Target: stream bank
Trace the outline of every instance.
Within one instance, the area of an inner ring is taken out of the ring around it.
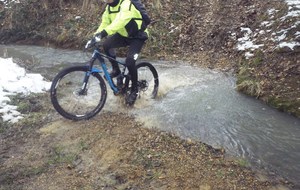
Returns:
[[[120,122],[124,125],[137,125],[141,127],[151,127],[153,131],[174,136],[178,140],[170,141],[170,145],[165,142],[167,147],[181,145],[176,141],[200,143],[198,139],[212,145],[218,145],[227,149],[217,149],[210,146],[209,150],[221,152],[225,162],[229,161],[227,156],[232,155],[239,156],[240,150],[244,153],[240,157],[230,160],[251,171],[250,164],[245,158],[245,154],[250,156],[257,160],[256,151],[266,148],[271,154],[285,158],[284,153],[280,154],[267,146],[270,142],[265,143],[260,139],[274,139],[269,135],[279,131],[273,130],[278,127],[280,133],[280,125],[273,126],[273,114],[281,117],[282,122],[286,124],[284,114],[277,113],[254,100],[238,94],[233,88],[234,82],[233,78],[222,73],[210,70],[204,70],[181,63],[158,62],[154,63],[160,74],[161,85],[158,99],[151,103],[138,100],[134,109],[129,109],[120,104],[121,99],[109,93],[107,103],[103,111],[95,117],[100,117],[108,112],[113,118],[114,122],[104,126],[112,128]],[[85,54],[79,51],[63,50],[30,46],[4,46],[3,51],[7,57],[12,57],[20,63],[25,63],[28,71],[41,73],[51,79],[60,69],[74,64],[72,59],[76,60],[80,58],[84,61]],[[19,124],[26,130],[36,126],[35,130],[47,131],[49,124],[52,131],[52,123],[55,127],[54,138],[69,135],[69,130],[65,131],[64,128],[72,128],[68,125],[78,126],[77,122],[68,122],[56,113],[52,107],[47,96],[26,98],[18,96],[14,98],[12,104],[20,106],[22,111],[31,115]],[[58,139],[54,142],[60,141],[54,149],[54,160],[60,160],[57,162],[67,162],[77,158],[76,154],[71,153],[61,150],[68,143]],[[266,173],[277,180],[276,184],[285,183],[292,187],[294,186],[278,175],[286,173],[286,167],[273,173]],[[261,132],[253,138],[259,137],[260,141],[256,140],[252,144],[253,134],[256,130]],[[66,149],[77,149],[76,146],[86,146],[84,141]],[[106,123],[108,118],[104,116],[98,123]],[[228,107],[232,108],[230,114],[224,115]],[[38,173],[44,174],[43,168],[37,167]],[[200,154],[203,148],[197,147],[201,150],[195,150],[195,154]],[[122,121],[118,121],[120,115],[126,116]],[[285,145],[281,144],[280,138],[276,145],[280,147]],[[209,165],[200,167],[208,169],[213,167]],[[256,116],[258,111],[264,119]],[[87,125],[94,120],[84,121]],[[5,132],[7,127],[3,127],[0,131]],[[183,156],[183,151],[175,157]],[[294,177],[293,172],[289,172],[290,177]],[[157,128],[167,132],[158,132]],[[27,151],[18,154],[27,155]],[[265,179],[274,185],[271,179]],[[102,140],[111,141],[110,137]],[[9,137],[2,142],[10,141]],[[127,116],[134,113],[135,117]],[[14,146],[9,148],[14,152]],[[297,167],[291,164],[289,168]],[[49,113],[43,117],[45,111]],[[8,159],[8,163],[15,160]],[[214,97],[221,94],[223,97]],[[289,143],[286,149],[290,150]],[[38,142],[44,141],[42,137]],[[3,155],[7,157],[6,150]],[[203,163],[208,159],[204,157]],[[186,93],[193,96],[185,96]],[[174,84],[173,80],[179,81]],[[37,102],[36,98],[42,100]],[[146,117],[146,120],[139,120]],[[226,98],[226,103],[222,102]],[[98,142],[94,138],[93,142]],[[275,158],[269,154],[270,158]],[[180,161],[185,162],[184,158]],[[165,121],[159,124],[161,120]],[[143,138],[137,140],[143,141]],[[33,144],[29,146],[38,146]],[[269,122],[265,122],[267,118]],[[97,127],[101,127],[94,123]]]
[[[32,95],[31,99],[36,100],[34,105],[40,108],[37,112],[32,112],[22,121],[12,126],[1,126],[0,169],[0,189],[74,189],[78,188],[93,189],[179,189],[261,189],[278,189],[283,190],[295,188],[292,184],[274,174],[270,175],[263,172],[254,171],[250,168],[245,160],[226,158],[222,149],[215,149],[205,144],[195,141],[182,139],[172,134],[143,127],[143,124],[135,121],[134,117],[125,114],[105,111],[88,121],[75,122],[64,120],[54,112],[47,95]]]
[[[297,117],[300,117],[300,100],[299,77],[300,73],[299,44],[291,48],[286,46],[278,47],[276,39],[283,39],[287,41],[299,41],[297,33],[300,25],[298,24],[299,16],[290,16],[289,11],[298,12],[298,6],[289,4],[284,1],[237,0],[223,1],[214,0],[210,2],[201,0],[189,2],[175,0],[163,3],[159,0],[144,2],[154,22],[149,27],[151,35],[143,51],[143,57],[173,61],[181,60],[190,62],[190,64],[208,68],[228,71],[232,69],[238,78],[237,85],[239,91],[259,99],[282,111],[290,113]],[[1,24],[0,35],[1,43],[5,44],[12,43],[51,46],[76,49],[82,49],[87,40],[92,36],[99,24],[100,17],[104,4],[96,0],[84,1],[65,1],[54,2],[47,0],[39,3],[34,0],[21,0],[20,3],[11,3],[11,8],[5,8],[4,4],[0,1],[0,20]],[[262,49],[237,50],[238,41],[245,38],[252,39],[257,44],[263,44]],[[124,50],[117,56],[124,57]],[[252,57],[245,57],[245,53]]]

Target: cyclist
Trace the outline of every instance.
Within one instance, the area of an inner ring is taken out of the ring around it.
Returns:
[[[137,70],[135,66],[136,61],[143,46],[148,38],[148,31],[142,27],[142,17],[140,13],[136,7],[132,4],[131,0],[104,0],[107,4],[104,12],[102,16],[102,21],[95,34],[98,37],[103,38],[108,36],[106,40],[104,41],[103,46],[105,54],[111,57],[116,58],[115,48],[124,47],[128,46],[128,50],[127,55],[125,62],[131,76],[132,86],[130,94],[126,98],[127,103],[131,105],[134,103],[138,95],[137,82],[138,78],[137,74]],[[120,74],[120,70],[118,65],[115,61],[110,60],[113,69],[110,73],[111,77],[115,77]]]

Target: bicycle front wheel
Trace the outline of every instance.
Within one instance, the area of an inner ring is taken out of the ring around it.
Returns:
[[[137,70],[138,74],[138,84],[139,92],[144,96],[152,98],[156,98],[158,92],[159,82],[158,74],[154,66],[151,64],[147,62],[141,62],[136,65]]]
[[[55,77],[53,81],[50,89],[51,101],[53,105],[57,112],[67,119],[76,120],[80,120],[89,119],[99,113],[103,107],[105,103],[107,95],[106,85],[102,77],[98,73],[94,73],[90,74],[84,91],[82,90],[83,84],[84,79],[88,73],[88,66],[77,66],[75,67],[71,67],[63,70]]]

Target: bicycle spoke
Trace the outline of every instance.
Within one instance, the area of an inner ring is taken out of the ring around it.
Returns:
[[[149,63],[145,62],[143,62],[137,65],[138,77],[140,92],[143,97],[148,98],[155,98],[157,94],[158,88],[158,77],[157,72],[153,66]]]
[[[91,117],[97,113],[101,110],[105,102],[106,98],[106,88],[105,84],[103,80],[99,75],[97,76],[90,75],[87,85],[86,89],[82,92],[83,83],[86,73],[84,67],[77,67],[63,72],[62,76],[58,76],[59,79],[55,85],[55,89],[53,86],[51,89],[56,94],[52,96],[52,100],[53,104],[59,113],[68,119],[72,119],[77,120]]]

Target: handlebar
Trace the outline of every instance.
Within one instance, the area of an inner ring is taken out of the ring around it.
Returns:
[[[100,42],[101,40],[102,39],[98,36],[96,36],[94,37],[86,43],[85,48],[86,49],[90,48],[94,46],[95,46],[95,44]]]
[[[109,60],[113,60],[116,61],[115,58],[111,57],[100,52],[99,48],[104,44],[100,43],[101,41],[101,37],[98,35],[94,35],[96,36],[92,37],[92,39],[87,42],[84,49],[84,52],[86,52],[86,50],[90,48],[94,48],[94,46],[97,50],[98,48],[98,53],[100,54],[101,58],[103,57],[109,59]]]

